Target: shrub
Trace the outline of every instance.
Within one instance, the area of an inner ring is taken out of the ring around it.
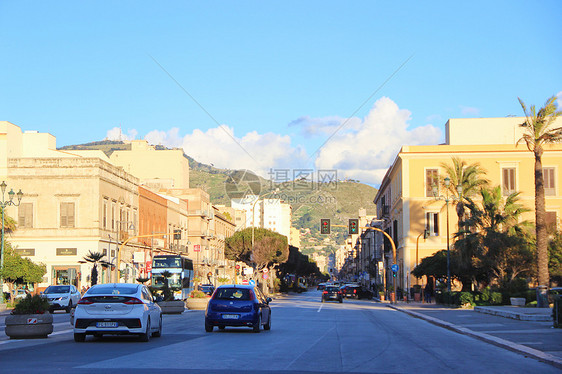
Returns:
[[[562,328],[562,298],[560,295],[556,295],[554,299],[553,313],[554,327],[558,328]]]
[[[11,313],[15,315],[32,314],[43,314],[49,310],[50,306],[49,302],[44,298],[39,295],[33,295],[28,294],[26,297],[17,303]]]
[[[458,293],[458,304],[456,305],[465,305],[467,304],[474,305],[474,297],[472,293],[470,292],[462,292]]]
[[[208,296],[202,291],[197,290],[193,290],[191,293],[191,298],[204,298]]]
[[[490,304],[497,305],[501,304],[502,302],[502,294],[499,292],[492,292],[490,295],[490,301],[489,299]]]

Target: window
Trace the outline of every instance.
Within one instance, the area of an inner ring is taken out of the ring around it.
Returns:
[[[19,205],[18,212],[18,226],[21,228],[32,228],[33,226],[33,203],[22,203]]]
[[[434,184],[438,186],[438,169],[426,169],[425,182],[426,180],[426,197],[433,197],[433,191],[432,189]]]
[[[106,229],[107,227],[107,204],[104,200],[103,205],[102,221],[102,225],[103,229]]]
[[[546,197],[547,196],[554,196],[556,195],[555,174],[555,170],[552,166],[547,168],[543,168],[544,188]]]
[[[75,227],[75,202],[62,202],[60,205],[60,228],[70,228]]]
[[[504,196],[506,196],[516,192],[516,169],[514,168],[503,168],[502,171],[502,192]]]
[[[426,228],[428,231],[430,236],[439,236],[439,213],[433,212],[427,212],[426,215]]]

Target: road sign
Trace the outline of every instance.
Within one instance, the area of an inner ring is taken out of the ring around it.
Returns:
[[[400,267],[396,264],[393,264],[391,267],[392,271],[397,272],[399,268]]]
[[[262,276],[263,279],[268,279],[269,276],[268,273],[264,273]]]
[[[151,261],[147,261],[146,264],[146,270],[147,272],[151,272],[152,268],[152,264]]]
[[[38,320],[37,322],[37,318],[28,318],[27,320],[27,324],[37,324]]]
[[[268,273],[269,272],[268,268],[264,268],[263,271],[263,273]]]
[[[200,252],[200,245],[194,245],[194,252]]]
[[[249,285],[253,286],[257,285],[256,284],[255,280],[251,279],[249,282]]]
[[[248,285],[249,283],[247,279],[243,279],[242,281],[242,285]]]

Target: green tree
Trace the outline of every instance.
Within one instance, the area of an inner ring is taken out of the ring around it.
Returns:
[[[97,266],[99,264],[103,267],[108,267],[110,264],[102,259],[106,256],[101,252],[96,252],[90,251],[87,255],[83,257],[83,260],[93,264],[92,266],[90,278],[91,284],[92,286],[97,284],[98,277],[98,273]]]
[[[504,198],[500,186],[493,188],[481,188],[480,193],[481,201],[479,205],[473,202],[467,204],[471,214],[461,223],[461,229],[456,235],[460,237],[454,245],[456,257],[460,265],[457,270],[463,283],[463,290],[468,290],[472,281],[477,279],[479,275],[485,274],[485,280],[489,282],[495,279],[502,283],[508,282],[520,275],[528,273],[532,270],[530,259],[532,252],[525,229],[531,225],[528,221],[519,221],[521,215],[529,210],[519,203],[519,192],[513,193]]]
[[[549,272],[551,280],[559,285],[562,284],[562,231],[555,231],[553,236],[549,243]]]
[[[231,260],[240,261],[250,265],[258,264],[262,267],[271,262],[283,262],[287,256],[287,237],[270,230],[259,228],[254,228],[254,247],[252,247],[252,228],[247,228],[238,232],[226,239],[225,246],[225,257]],[[271,244],[271,247],[266,245],[267,243]],[[265,238],[269,238],[264,241]]]
[[[0,275],[4,280],[12,293],[16,285],[30,284],[42,282],[43,277],[46,273],[46,266],[43,264],[37,264],[27,258],[23,258],[13,250],[10,243],[6,242],[4,252],[5,257],[4,262],[4,268],[0,271]]]
[[[5,234],[9,234],[15,231],[16,229],[16,221],[6,214],[4,216],[4,228]],[[0,209],[0,215],[1,213],[3,208],[1,206]]]
[[[524,102],[519,98],[518,99],[526,118],[525,121],[521,126],[525,128],[525,132],[522,137],[518,142],[524,141],[529,151],[533,152],[535,160],[534,170],[535,192],[535,224],[537,256],[538,284],[545,287],[549,287],[548,250],[548,243],[546,222],[544,179],[543,175],[542,158],[544,150],[544,145],[562,141],[562,127],[554,128],[551,127],[562,112],[557,109],[556,96],[552,96],[545,102],[544,106],[537,111],[534,105],[528,108]],[[548,307],[548,303],[545,298],[537,297],[538,307]]]
[[[442,250],[437,252],[430,256],[423,258],[420,263],[416,266],[412,272],[412,274],[418,278],[420,278],[423,276],[430,276],[436,279],[447,279],[447,250]],[[455,270],[455,259],[451,257],[451,277],[456,279]]]
[[[459,224],[464,220],[464,216],[466,211],[465,207],[467,203],[471,203],[474,196],[478,194],[479,190],[483,187],[488,184],[488,180],[484,178],[486,171],[481,167],[479,163],[467,164],[467,162],[457,157],[452,157],[452,164],[441,163],[441,164],[450,180],[450,184],[448,188],[451,195],[456,197],[453,203],[456,205],[456,211]],[[462,186],[462,192],[459,197],[459,191],[457,190],[457,186]]]

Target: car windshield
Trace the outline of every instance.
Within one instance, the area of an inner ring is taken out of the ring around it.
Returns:
[[[118,285],[116,286],[103,286],[93,287],[88,290],[88,295],[132,295],[136,293],[139,286],[135,285]]]
[[[45,294],[49,294],[66,293],[70,292],[70,286],[66,285],[68,286],[49,286],[44,292]]]
[[[250,289],[232,288],[219,288],[215,294],[214,299],[245,300],[250,300]]]
[[[329,292],[338,292],[339,290],[339,288],[337,287],[332,286],[328,286],[327,288],[326,286],[326,290]]]

